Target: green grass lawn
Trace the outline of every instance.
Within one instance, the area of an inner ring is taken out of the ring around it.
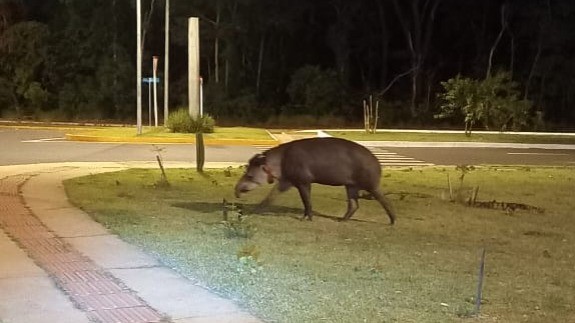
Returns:
[[[98,127],[94,128],[79,129],[73,132],[74,134],[90,136],[117,137],[122,138],[145,137],[170,138],[177,138],[188,137],[191,139],[195,139],[195,134],[170,133],[166,128],[160,127],[143,127],[142,134],[138,136],[136,127]],[[215,127],[214,133],[204,134],[204,139],[241,139],[264,140],[270,140],[272,139],[266,131],[265,129],[241,127]]]
[[[575,144],[575,136],[547,135],[523,135],[508,133],[496,134],[474,133],[469,137],[464,134],[450,133],[422,133],[400,132],[379,132],[375,134],[368,134],[363,131],[326,131],[332,136],[361,141],[407,141],[436,142],[494,142],[517,143],[563,144]]]
[[[455,184],[459,174],[454,168],[386,169],[382,183],[398,214],[397,225],[388,226],[388,218],[375,200],[360,200],[360,209],[349,223],[334,221],[344,213],[346,206],[344,188],[314,186],[312,194],[315,214],[313,222],[300,221],[303,211],[297,191],[293,190],[279,196],[273,205],[256,214],[251,211],[272,187],[259,188],[237,201],[233,196],[233,186],[240,175],[239,171],[210,170],[207,177],[198,176],[193,170],[168,170],[169,188],[157,185],[160,171],[136,169],[66,180],[65,185],[71,200],[124,239],[141,247],[181,273],[234,300],[259,317],[275,322],[460,322],[472,311],[481,249],[487,250],[481,322],[575,322],[575,198],[575,168],[533,168],[483,167],[466,174],[465,185],[480,187],[478,199],[523,203],[544,208],[544,213],[473,208],[446,201],[447,173]],[[234,212],[228,216],[235,229],[223,223],[222,198],[241,203],[247,216],[240,225]],[[251,238],[228,237],[242,228],[255,233]]]

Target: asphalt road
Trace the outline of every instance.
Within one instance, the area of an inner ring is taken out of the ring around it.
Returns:
[[[565,166],[575,166],[575,150],[535,149],[492,148],[442,148],[438,147],[428,148],[396,148],[394,147],[392,151],[431,163],[438,165],[474,165],[491,164],[500,165]]]
[[[161,149],[160,153],[164,161],[187,162],[195,162],[195,146],[191,144],[140,144],[73,142],[63,140],[65,132],[56,130],[18,130],[11,128],[0,128],[0,165],[9,165],[64,162],[87,162],[156,161],[157,150]],[[215,162],[245,162],[258,151],[255,147],[235,146],[206,146],[206,161]]]
[[[193,144],[139,144],[68,142],[63,140],[64,132],[59,130],[40,130],[5,128],[0,128],[0,165],[10,165],[61,162],[142,161],[155,161],[157,149],[161,149],[162,158],[166,161],[195,161],[195,148]],[[575,149],[528,149],[494,148],[418,147],[380,147],[383,156],[397,160],[402,157],[406,160],[404,165],[409,165],[410,159],[414,164],[457,165],[465,164],[470,165],[492,164],[503,165],[534,165],[575,166]],[[245,146],[206,146],[206,160],[210,162],[245,162],[254,154],[261,150],[255,147]]]

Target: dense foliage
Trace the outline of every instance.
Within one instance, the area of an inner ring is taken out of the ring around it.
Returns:
[[[546,121],[548,128],[570,127],[575,121],[575,46],[575,2],[568,0],[484,0],[363,0],[359,1],[331,0],[305,1],[255,0],[171,0],[170,107],[187,104],[187,17],[200,17],[201,73],[205,81],[205,110],[220,120],[230,120],[235,123],[275,120],[305,113],[313,123],[327,116],[358,121],[362,118],[362,99],[372,95],[381,102],[381,125],[390,127],[457,122],[451,119],[433,119],[444,102],[438,96],[445,90],[440,83],[456,77],[482,82],[497,77],[494,71],[505,70],[514,87],[516,102],[532,102],[528,117]],[[135,118],[135,56],[136,52],[135,1],[103,0],[81,1],[47,0],[0,0],[0,118],[29,117],[45,119],[109,119],[132,122]],[[144,76],[151,76],[151,55],[160,55],[159,77],[163,80],[164,26],[164,0],[142,0],[144,64]],[[511,128],[533,127],[532,122],[507,126]],[[160,83],[158,102],[162,102],[163,89]]]
[[[189,113],[187,109],[178,109],[178,110],[169,114],[167,121],[166,126],[171,132],[178,133],[214,133],[215,121],[209,114],[205,114],[200,117],[192,118]]]
[[[492,127],[502,131],[507,130],[521,130],[529,126],[537,127],[536,117],[531,124],[530,111],[532,102],[519,99],[518,84],[510,80],[509,74],[500,72],[483,80],[457,77],[441,83],[446,91],[439,95],[443,102],[440,106],[441,113],[435,116],[439,118],[444,118],[463,115],[466,134],[470,134],[474,125],[479,121],[487,131]]]

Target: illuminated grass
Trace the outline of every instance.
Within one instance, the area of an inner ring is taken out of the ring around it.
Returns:
[[[172,133],[168,130],[162,127],[144,127],[141,135],[137,136],[137,131],[135,127],[101,127],[97,128],[88,128],[72,132],[77,135],[94,136],[121,138],[151,137],[154,138],[186,138],[195,139],[195,134]],[[243,139],[264,140],[268,140],[272,139],[264,129],[240,127],[215,127],[214,133],[204,134],[204,139]]]
[[[326,131],[332,136],[361,141],[409,141],[432,142],[499,142],[512,143],[567,144],[575,145],[575,136],[557,135],[523,135],[510,133],[494,134],[475,132],[469,138],[462,133],[429,133],[407,132],[379,132],[375,134],[368,134],[363,131]]]
[[[236,169],[229,178],[223,171],[209,171],[207,179],[190,170],[168,170],[168,177],[172,185],[168,190],[154,187],[160,176],[157,170],[136,170],[98,175],[70,180],[65,184],[71,200],[124,239],[140,246],[180,272],[233,299],[260,317],[279,322],[456,322],[473,309],[471,300],[475,292],[480,249],[487,248],[483,317],[488,322],[566,322],[575,320],[575,256],[572,245],[575,240],[575,168],[533,168],[483,167],[467,174],[465,184],[480,186],[479,200],[493,200],[522,203],[544,208],[546,213],[517,212],[510,214],[503,211],[471,208],[444,200],[447,172],[455,182],[458,174],[453,168],[427,168],[419,170],[384,170],[383,186],[398,212],[398,223],[393,227],[389,227],[387,217],[375,201],[361,200],[359,210],[351,222],[336,222],[346,209],[345,194],[342,188],[314,186],[312,196],[316,214],[312,222],[298,220],[303,212],[296,190],[280,195],[275,203],[261,214],[250,215],[247,220],[258,229],[250,240],[227,238],[222,220],[222,198],[234,201],[232,188],[240,174]],[[251,244],[258,250],[262,269],[254,272],[243,270],[245,264],[239,261],[236,254]],[[240,200],[247,215],[270,188],[260,188]]]

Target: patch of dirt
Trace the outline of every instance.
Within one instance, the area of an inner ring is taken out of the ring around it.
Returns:
[[[517,211],[526,211],[538,213],[544,213],[544,209],[539,207],[529,205],[521,203],[508,202],[492,200],[493,201],[476,201],[469,204],[469,206],[481,208],[494,209],[498,210],[502,210],[509,214],[511,214]]]

